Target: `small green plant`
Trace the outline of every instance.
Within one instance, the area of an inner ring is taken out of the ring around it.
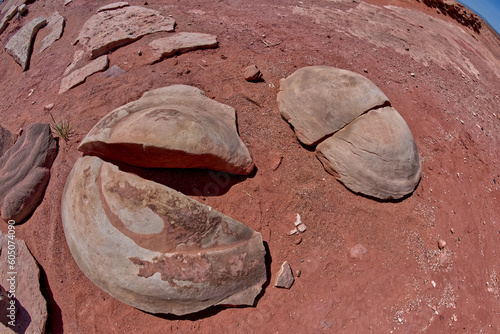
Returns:
[[[52,119],[51,129],[57,136],[61,138],[66,142],[70,140],[72,135],[74,131],[73,127],[70,124],[68,120],[64,121],[56,122],[52,114],[50,112],[50,115]]]

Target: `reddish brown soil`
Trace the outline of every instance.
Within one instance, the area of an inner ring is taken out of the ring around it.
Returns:
[[[30,69],[24,73],[7,53],[0,53],[0,124],[13,132],[34,122],[50,122],[50,117],[43,107],[52,102],[55,119],[69,120],[76,130],[72,141],[61,142],[43,201],[26,223],[17,227],[17,238],[24,239],[43,270],[42,283],[50,311],[47,333],[500,333],[499,277],[500,273],[500,96],[500,40],[485,28],[480,35],[418,2],[410,0],[369,0],[380,11],[357,20],[350,11],[359,4],[345,0],[264,1],[231,1],[193,0],[173,1],[147,0],[147,6],[177,19],[177,30],[217,34],[220,43],[218,49],[194,51],[148,66],[146,44],[165,33],[147,37],[110,53],[110,64],[122,67],[127,73],[111,79],[95,73],[85,83],[58,96],[63,71],[73,58],[73,43],[82,24],[102,5],[111,2],[75,0],[64,8],[63,1],[38,1],[29,5],[30,15],[12,22],[0,38],[2,48],[19,27],[39,15],[50,15],[57,9],[67,20],[63,37],[43,53],[38,55],[41,40],[48,32],[41,30],[35,43]],[[229,186],[221,187],[205,172],[157,172],[155,177],[261,232],[268,246],[270,281],[254,307],[230,308],[217,307],[185,318],[150,315],[117,301],[90,282],[76,266],[66,243],[60,216],[61,195],[70,169],[81,155],[76,146],[97,121],[113,109],[139,97],[146,90],[178,83],[196,86],[216,100],[237,109],[240,136],[248,146],[258,168],[254,176],[233,178]],[[416,140],[423,163],[422,180],[414,193],[400,202],[380,202],[351,193],[323,169],[313,150],[300,146],[290,126],[280,117],[276,101],[280,79],[307,65],[329,65],[361,73],[379,86],[406,120]],[[385,15],[391,20],[395,11],[382,5],[402,6],[427,15],[420,24],[395,22],[393,27],[368,26]],[[299,276],[290,290],[274,288],[277,270],[286,259]],[[264,81],[250,84],[242,78],[244,67],[254,63],[263,71]],[[287,236],[298,212],[308,229],[299,236]],[[362,259],[351,258],[349,250],[358,243],[369,251]],[[410,35],[379,42],[397,30]],[[443,251],[437,248],[439,238],[448,242]],[[447,48],[451,39],[460,49]],[[144,5],[144,1],[130,0],[131,4]],[[0,229],[6,233],[6,223]]]

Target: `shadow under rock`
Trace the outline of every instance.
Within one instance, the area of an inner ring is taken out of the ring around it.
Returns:
[[[62,313],[60,308],[57,304],[54,299],[53,294],[49,285],[47,276],[43,268],[38,264],[40,271],[40,289],[47,303],[48,318],[47,318],[45,334],[63,334],[63,322]]]

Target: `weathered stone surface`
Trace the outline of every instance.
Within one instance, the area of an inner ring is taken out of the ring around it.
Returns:
[[[245,80],[250,81],[257,81],[261,79],[262,78],[262,74],[260,70],[258,69],[256,65],[251,65],[247,67],[246,67],[244,71],[244,74]]]
[[[97,13],[104,11],[117,9],[120,8],[129,6],[129,3],[127,2],[116,2],[118,3],[114,3],[103,6],[99,8],[96,12]]]
[[[266,279],[265,252],[261,235],[241,223],[170,188],[142,178],[134,174],[121,171],[115,166],[96,157],[86,156],[78,160],[70,174],[63,193],[62,206],[62,219],[67,242],[76,262],[87,277],[99,287],[120,301],[148,312],[182,315],[199,311],[213,305],[252,305]]]
[[[159,12],[154,10],[136,6],[129,6],[111,10],[107,10],[99,12],[92,16],[83,26],[77,40],[85,49],[89,56],[96,58],[138,39],[145,35],[157,32],[174,30],[175,21],[171,18],[162,16]]]
[[[327,171],[332,174],[348,188],[355,192],[382,199],[397,199],[413,192],[420,179],[421,173],[421,164],[417,148],[410,130],[404,120],[394,108],[386,107],[371,111],[361,116],[341,130],[317,146],[316,152],[318,157]]]
[[[0,157],[13,145],[17,139],[17,136],[6,129],[0,126]]]
[[[62,79],[59,94],[61,94],[78,85],[85,82],[86,78],[97,72],[104,71],[108,66],[108,58],[106,54],[94,60],[85,66],[79,69],[72,72],[68,75]]]
[[[218,46],[217,37],[214,35],[199,33],[180,32],[171,36],[155,40],[149,44],[149,46],[153,53],[154,63],[176,54],[184,53],[199,49],[214,48]]]
[[[281,115],[293,126],[297,138],[306,145],[316,145],[325,138],[336,132],[362,114],[375,107],[384,105],[388,100],[384,93],[368,79],[359,74],[345,70],[324,66],[312,66],[299,69],[287,78],[281,81],[280,88],[277,99]]]
[[[28,127],[22,134],[16,142],[4,155],[0,157],[0,212],[3,219],[7,221],[12,219],[18,223],[22,222],[35,208],[40,201],[42,197],[50,175],[50,168],[57,152],[57,144],[52,135],[49,124],[43,124],[37,123]]]
[[[36,262],[23,240],[15,239],[16,258],[13,271],[8,261],[8,250],[12,250],[12,241],[7,235],[0,232],[0,280],[9,294],[11,289],[9,278],[15,275],[15,295],[14,300],[16,309],[15,326],[4,326],[0,324],[0,333],[44,333],[48,315],[47,308],[47,304],[40,290],[40,271]],[[9,272],[15,272],[16,274],[9,274]]]
[[[275,284],[276,287],[290,289],[294,282],[294,279],[292,270],[288,262],[286,260],[282,265],[278,274],[277,277]]]
[[[204,168],[246,175],[253,171],[254,165],[248,150],[239,137],[237,131],[235,109],[217,102],[205,96],[202,91],[194,87],[182,85],[175,85],[148,91],[139,99],[116,109],[99,121],[83,140],[78,149],[86,154],[98,156],[108,160],[121,161],[131,165],[143,167],[182,168]]]
[[[62,36],[64,28],[65,22],[65,18],[56,12],[47,19],[47,28],[50,32],[42,41],[42,45],[39,52],[40,53],[46,49],[50,46]]]
[[[14,6],[9,7],[8,11],[6,11],[1,21],[0,22],[0,34],[3,32],[8,25],[8,23],[15,15],[17,13],[18,7],[17,5],[12,5]]]
[[[5,47],[6,52],[11,55],[20,66],[25,70],[29,67],[29,62],[31,54],[33,42],[36,35],[39,29],[46,25],[46,19],[41,16],[33,20],[28,23],[17,32],[8,42]]]
[[[102,74],[103,77],[109,78],[113,78],[121,75],[127,72],[117,65],[113,65]]]

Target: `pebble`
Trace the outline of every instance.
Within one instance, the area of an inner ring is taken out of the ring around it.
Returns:
[[[280,270],[278,273],[277,278],[275,284],[276,287],[290,289],[294,282],[294,279],[292,270],[288,262],[286,260],[282,265]]]
[[[256,65],[251,65],[247,67],[246,67],[244,71],[244,76],[246,81],[248,81],[253,82],[258,81],[262,78],[262,74],[260,70],[258,69]]]
[[[27,15],[28,11],[28,9],[26,5],[27,4],[23,4],[18,7],[18,13],[23,16]]]
[[[301,224],[297,226],[297,230],[301,233],[305,232],[306,231],[306,227],[305,224]]]
[[[438,242],[438,245],[439,249],[442,249],[446,247],[446,242],[444,240],[440,239]]]
[[[54,103],[53,103],[46,105],[44,108],[45,111],[49,111],[53,109],[54,105]]]

